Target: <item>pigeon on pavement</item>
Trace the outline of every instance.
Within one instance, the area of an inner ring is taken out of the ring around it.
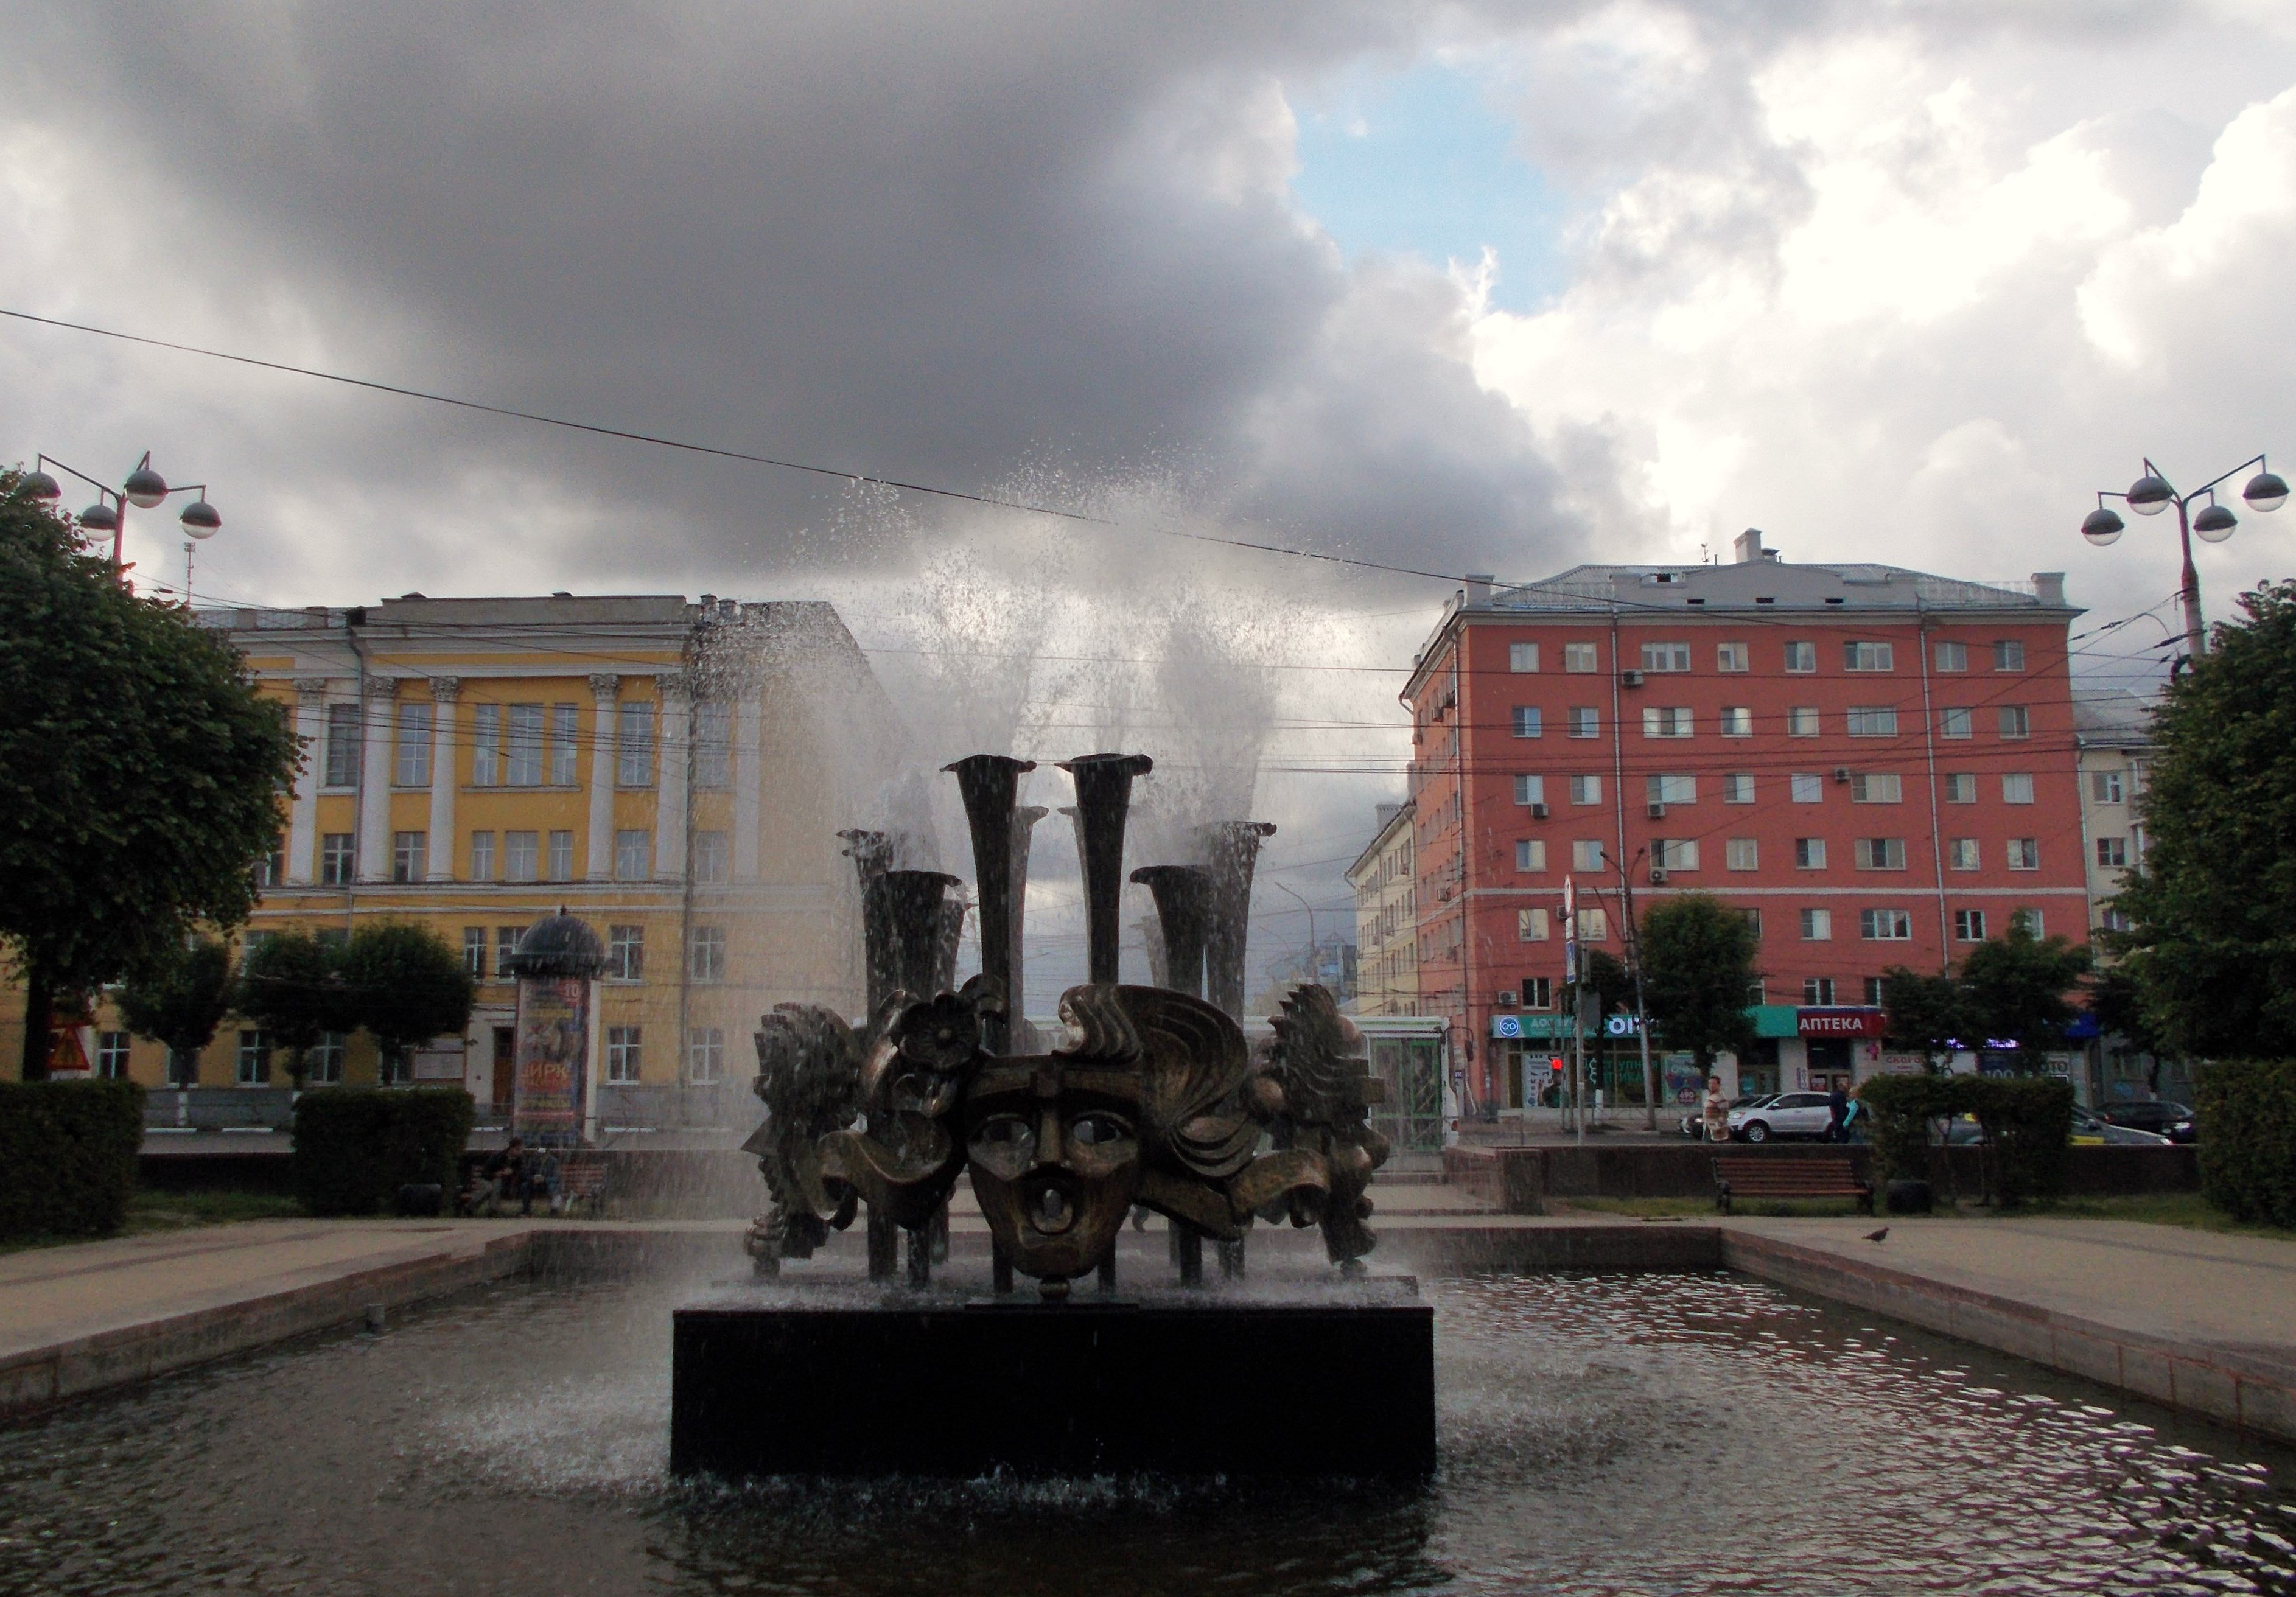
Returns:
[[[1871,1242],[1879,1243],[1883,1241],[1889,1233],[1890,1228],[1886,1225],[1873,1233],[1867,1233],[1864,1239]]]

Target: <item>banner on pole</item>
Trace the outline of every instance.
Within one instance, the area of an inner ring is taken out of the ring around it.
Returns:
[[[512,1133],[533,1145],[570,1146],[578,1141],[589,1063],[587,1056],[590,982],[580,977],[528,978],[518,982]]]

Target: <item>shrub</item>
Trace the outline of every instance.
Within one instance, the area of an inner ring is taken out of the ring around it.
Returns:
[[[1978,1117],[1990,1155],[1993,1197],[2005,1207],[2016,1207],[2030,1197],[2059,1195],[2063,1191],[2069,1165],[2068,1153],[2074,1093],[2070,1082],[2052,1077],[1992,1077],[1979,1076],[1956,1078],[1966,1084],[1967,1107]]]
[[[1873,1117],[1872,1138],[1879,1178],[1928,1175],[1932,1122],[1973,1112],[1984,1133],[1989,1197],[2009,1208],[2031,1197],[2061,1193],[2066,1179],[2073,1090],[2067,1081],[2047,1077],[2008,1077],[1958,1075],[1940,1077],[1875,1077],[1859,1086],[1858,1096]]]
[[[1949,1117],[1962,1109],[1958,1085],[1964,1077],[1926,1076],[1875,1076],[1860,1085],[1857,1095],[1872,1118],[1871,1134],[1876,1179],[1923,1178],[1929,1175],[1931,1120]]]
[[[468,1093],[458,1087],[400,1089],[332,1087],[304,1093],[295,1104],[293,1139],[294,1190],[307,1210],[315,1215],[369,1215],[389,1205],[402,1183],[435,1182],[452,1193],[458,1163],[474,1121],[474,1106]]]
[[[2239,1219],[2296,1228],[2296,1061],[2220,1062],[2203,1066],[2195,1074],[2195,1092],[2202,1192],[2210,1204]]]
[[[117,1231],[123,1221],[134,1190],[144,1126],[144,1088],[124,1080],[0,1083],[0,1239],[44,1235],[103,1235]]]

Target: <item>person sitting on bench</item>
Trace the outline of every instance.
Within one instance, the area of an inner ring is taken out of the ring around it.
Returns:
[[[480,1167],[481,1175],[494,1202],[506,1202],[514,1198],[521,1201],[522,1215],[531,1215],[534,1198],[549,1194],[546,1178],[527,1154],[522,1138],[513,1135],[504,1148],[488,1157]]]

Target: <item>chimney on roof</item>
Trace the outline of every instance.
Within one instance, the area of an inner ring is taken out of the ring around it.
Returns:
[[[1490,603],[1495,577],[1492,574],[1471,574],[1464,576],[1464,606],[1471,609],[1488,608]]]
[[[1762,549],[1762,534],[1760,529],[1750,528],[1742,533],[1734,542],[1735,559],[1738,563],[1751,563],[1762,559],[1767,552]]]
[[[2031,578],[2038,599],[2042,606],[2051,608],[2062,608],[2065,606],[2064,586],[2065,572],[2033,572]]]

